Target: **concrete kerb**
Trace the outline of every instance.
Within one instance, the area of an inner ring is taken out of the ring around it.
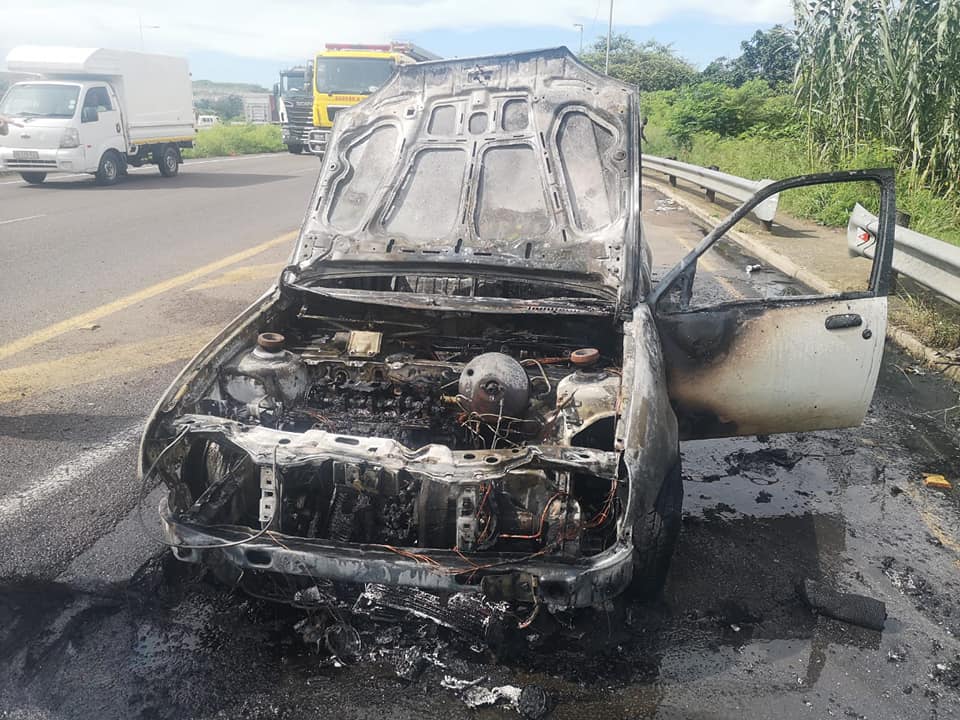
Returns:
[[[787,257],[766,245],[760,240],[743,231],[731,230],[725,236],[744,249],[747,253],[819,292],[827,294],[835,294],[841,292],[835,285],[799,265]],[[925,362],[955,382],[960,382],[960,366],[952,365],[944,366],[944,358],[941,353],[925,344],[915,335],[907,329],[888,322],[886,337],[912,356]],[[689,212],[703,221],[714,225],[718,223],[718,217],[706,212],[679,192],[666,184],[645,176],[642,181],[685,208]]]

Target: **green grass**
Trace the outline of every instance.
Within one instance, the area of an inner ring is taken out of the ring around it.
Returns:
[[[722,138],[712,133],[701,132],[694,135],[687,146],[681,147],[663,131],[648,126],[645,152],[655,155],[676,157],[680,160],[703,166],[717,165],[724,172],[752,179],[779,179],[801,174],[843,169],[891,167],[896,165],[896,150],[892,148],[871,147],[862,149],[844,162],[832,167],[809,157],[800,138],[771,138],[746,136]],[[897,207],[911,216],[911,229],[960,246],[960,197],[939,194],[924,186],[910,171],[897,174]],[[846,226],[852,206],[858,202],[876,212],[876,193],[854,183],[840,183],[794,190],[782,195],[780,207],[787,213],[828,226]]]
[[[960,347],[960,317],[955,309],[948,306],[927,293],[912,294],[902,289],[896,296],[897,302],[892,302],[890,308],[890,317],[892,322],[906,326],[926,344],[935,348],[949,351]]]
[[[229,156],[268,152],[274,152],[286,150],[281,138],[280,126],[274,125],[229,125],[221,124],[198,132],[192,149],[185,150],[182,155],[186,158],[195,158]]]

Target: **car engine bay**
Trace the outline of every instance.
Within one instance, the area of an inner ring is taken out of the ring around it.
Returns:
[[[567,559],[596,554],[614,542],[619,508],[616,429],[621,381],[620,337],[612,318],[423,311],[311,297],[285,322],[262,328],[256,340],[221,365],[215,381],[191,414],[179,420],[195,434],[180,469],[182,485],[189,489],[190,501],[180,508],[183,521],[268,529],[300,538],[400,548],[453,549],[460,553],[559,554]],[[295,453],[315,436],[344,451],[342,458],[313,452],[294,462],[262,462],[242,444],[269,431],[279,447]],[[439,474],[429,463],[439,452],[457,464],[458,471]],[[214,432],[217,417],[229,422],[230,432]],[[395,461],[400,456],[423,461],[406,463]]]

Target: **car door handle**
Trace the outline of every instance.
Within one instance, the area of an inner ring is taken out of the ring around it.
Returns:
[[[858,327],[863,324],[862,318],[859,314],[853,313],[839,314],[828,316],[825,321],[825,325],[826,329],[831,330],[846,328]]]
[[[116,127],[116,131],[119,135],[121,132],[121,124],[118,122],[115,127]]]

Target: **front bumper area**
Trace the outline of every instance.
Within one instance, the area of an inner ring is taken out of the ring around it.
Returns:
[[[414,587],[435,592],[483,592],[489,599],[541,603],[553,610],[600,605],[623,593],[632,578],[632,548],[623,541],[592,557],[563,561],[513,559],[507,555],[473,557],[477,564],[496,564],[495,568],[479,569],[454,551],[413,548],[401,549],[405,552],[427,555],[438,565],[416,560],[379,545],[358,545],[309,540],[270,532],[259,539],[224,548],[198,549],[174,548],[174,555],[181,561],[206,564],[218,555],[240,569],[269,572],[312,579],[322,578],[345,583],[374,583]],[[239,529],[211,528],[181,522],[174,516],[165,497],[159,507],[164,538],[172,545],[204,546],[237,542],[253,534]]]
[[[309,141],[309,136],[313,127],[290,124],[281,124],[281,139],[284,144],[297,144],[308,145]]]
[[[83,148],[25,150],[18,148],[0,147],[0,170],[6,171],[23,172],[85,172],[85,154]],[[23,153],[35,153],[35,157],[24,158]]]
[[[327,144],[330,134],[330,130],[312,129],[308,135],[308,148],[311,153],[322,157],[326,152]]]

